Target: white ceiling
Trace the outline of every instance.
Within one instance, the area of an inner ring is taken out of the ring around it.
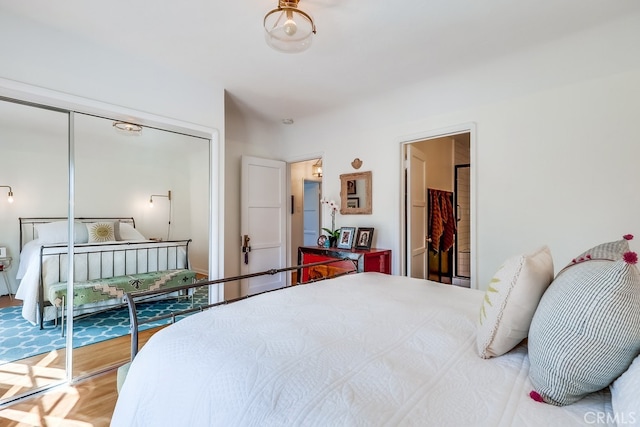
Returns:
[[[76,0],[54,1],[18,1],[0,0],[0,11],[5,10],[107,48],[142,55],[170,69],[175,69],[199,79],[211,80],[223,85],[239,109],[270,120],[309,115],[366,97],[523,50],[627,15],[640,13],[640,0],[409,0],[405,1],[301,0],[299,7],[312,15],[318,29],[310,50],[300,54],[282,54],[271,49],[265,44],[262,23],[263,15],[277,6],[277,0],[218,0],[96,1]]]

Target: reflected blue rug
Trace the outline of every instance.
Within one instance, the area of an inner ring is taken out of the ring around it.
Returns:
[[[61,336],[60,326],[55,327],[52,322],[41,331],[38,325],[34,326],[23,318],[21,314],[21,306],[0,308],[0,364],[11,362],[55,350],[64,348],[66,344],[66,338]],[[81,318],[74,321],[73,347],[75,348],[129,334],[129,316],[127,307],[123,307]],[[184,298],[138,304],[138,318],[143,319],[188,308],[192,305],[189,299]],[[194,306],[207,304],[207,287],[198,290],[194,296]],[[167,319],[142,325],[138,329],[143,330],[171,323],[171,319]]]

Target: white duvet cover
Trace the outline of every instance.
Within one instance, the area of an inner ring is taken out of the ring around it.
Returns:
[[[610,396],[607,391],[591,395],[576,404],[561,408],[533,401],[528,395],[533,388],[527,377],[529,367],[526,348],[523,344],[504,356],[484,361],[476,354],[475,332],[482,292],[413,279],[376,273],[362,273],[269,293],[194,315],[155,334],[134,360],[118,399],[112,421],[112,426],[373,426],[557,426],[586,425],[611,413]]]
[[[90,245],[77,245],[74,249],[74,278],[75,282],[99,278],[100,268],[107,273],[101,277],[112,277],[141,272],[183,268],[187,268],[186,251],[184,247],[180,247],[176,256],[175,242],[133,241],[131,246],[118,242],[94,243]],[[38,239],[27,242],[20,255],[20,262],[16,279],[21,280],[15,297],[23,301],[22,314],[24,318],[34,324],[38,322],[38,292],[42,266],[42,274],[45,287],[44,295],[47,296],[47,285],[53,283],[67,281],[67,256],[45,256],[40,266],[40,252],[43,245]],[[67,253],[67,246],[62,244],[57,247],[44,249],[48,254]],[[97,303],[80,310],[78,314],[111,304],[108,300],[103,303]],[[54,319],[56,313],[54,307],[46,307],[44,320]],[[153,248],[151,252],[137,250],[133,248],[145,249]],[[167,258],[166,250],[172,251]],[[106,251],[100,255],[96,250]],[[175,246],[167,250],[166,246]],[[155,248],[159,248],[160,255]]]

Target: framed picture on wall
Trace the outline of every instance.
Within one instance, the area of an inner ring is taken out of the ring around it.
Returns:
[[[355,232],[355,227],[342,227],[338,238],[337,247],[344,249],[351,249],[353,243]]]
[[[347,183],[347,193],[348,195],[357,194],[356,184],[356,180],[348,180]]]
[[[359,202],[360,198],[358,197],[348,197],[347,202],[347,207],[350,208],[359,208]]]
[[[363,249],[368,250],[371,248],[374,230],[374,228],[358,228],[355,240],[355,245],[356,249]]]

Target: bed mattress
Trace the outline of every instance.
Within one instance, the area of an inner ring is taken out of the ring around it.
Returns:
[[[593,394],[573,405],[558,407],[533,401],[527,394],[533,389],[528,379],[529,365],[526,346],[522,344],[504,356],[487,360],[476,355],[475,332],[483,292],[420,280],[374,273],[362,273],[273,292],[191,316],[155,334],[134,360],[120,394],[113,417],[112,426],[147,426],[170,425],[208,426],[289,426],[294,425],[317,426],[339,425],[372,426],[424,425],[435,426],[555,426],[585,425],[596,414],[612,414],[608,391]]]

